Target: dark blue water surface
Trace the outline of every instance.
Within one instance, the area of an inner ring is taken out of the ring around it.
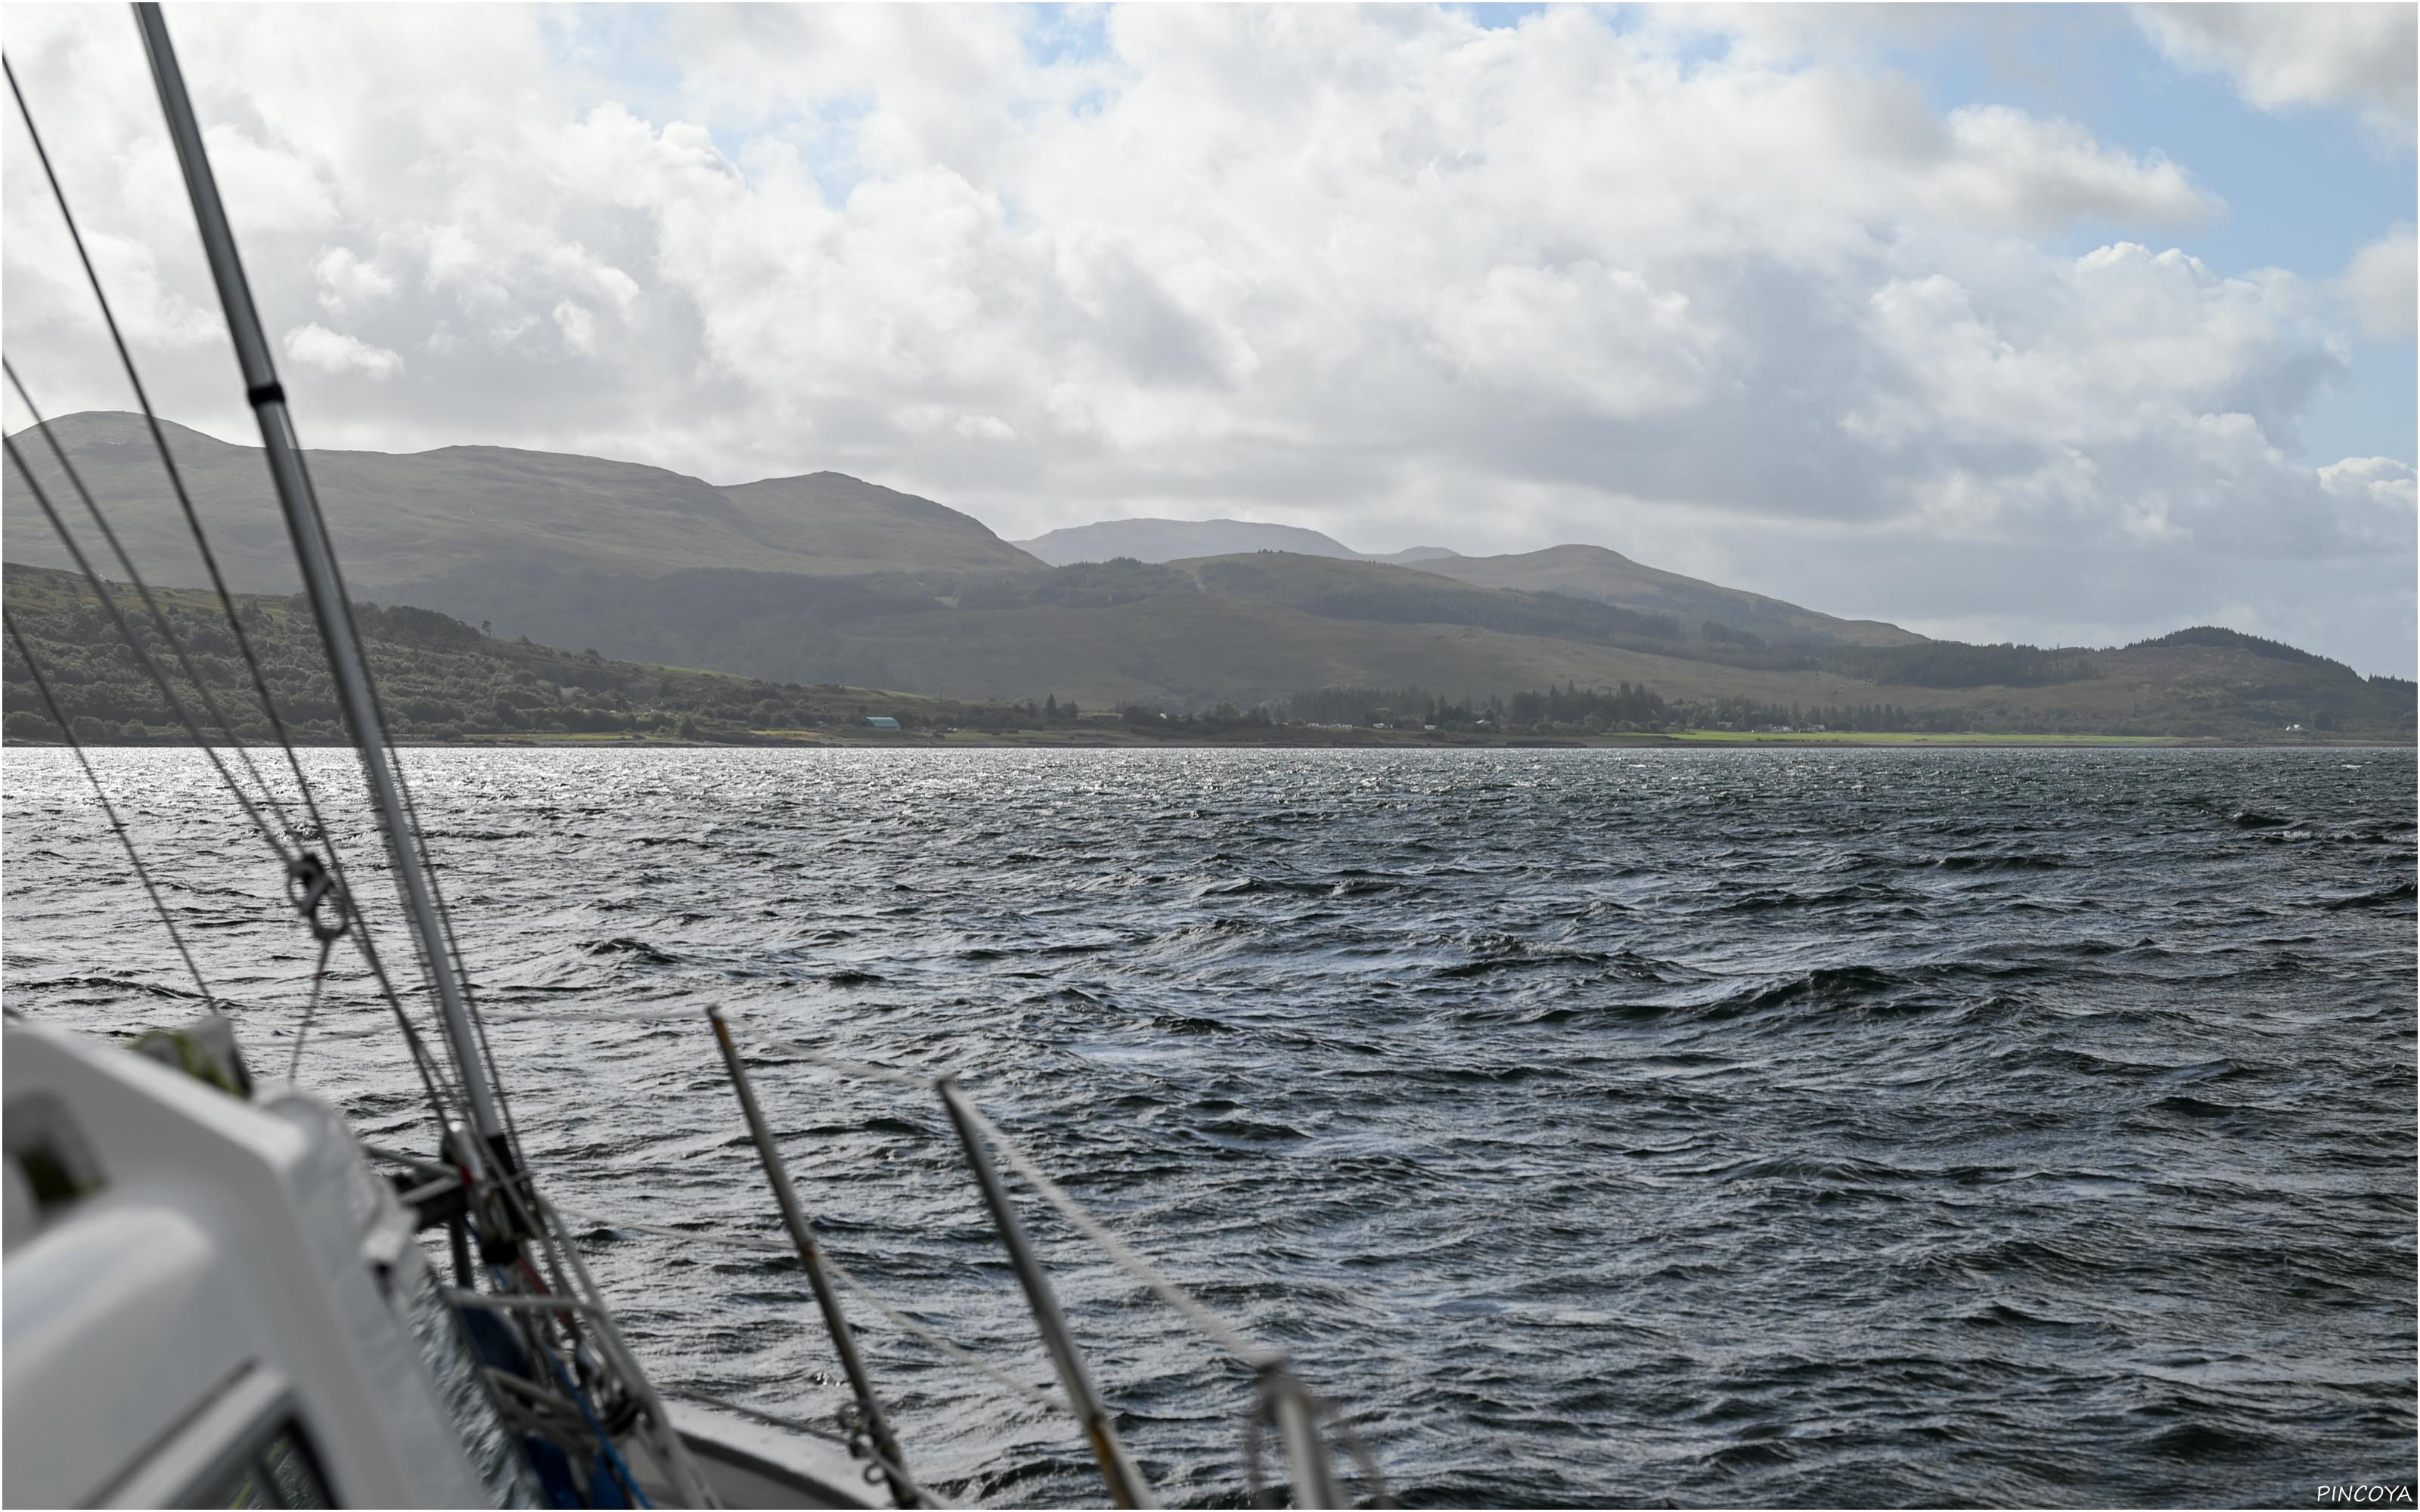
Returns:
[[[633,1222],[779,1233],[700,1010],[857,1058],[961,1073],[985,1107],[1111,1225],[1355,1411],[1407,1504],[2311,1504],[2319,1483],[2414,1478],[2414,755],[2398,751],[419,751],[411,766],[527,1143],[562,1204],[589,1212],[588,1253],[661,1381],[827,1421],[840,1398],[796,1273],[777,1257],[636,1232]],[[1049,1375],[935,1101],[757,1054],[762,1089],[827,1242],[861,1280],[1029,1381]],[[9,751],[6,838],[8,1003],[30,1017],[111,1030],[180,1020],[191,992],[64,752]],[[111,751],[100,760],[262,1071],[284,1071],[313,962],[271,861],[193,752]],[[1032,1226],[1135,1454],[1171,1502],[1236,1503],[1249,1380],[1036,1207]],[[959,1498],[1044,1504],[1100,1500],[1072,1429],[857,1309],[914,1468]],[[427,1144],[408,1067],[358,965],[346,963],[300,1065],[377,1140]],[[337,835],[382,903],[355,803]],[[318,752],[314,768],[345,794],[349,756]]]

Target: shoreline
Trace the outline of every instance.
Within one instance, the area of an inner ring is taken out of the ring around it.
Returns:
[[[648,735],[492,735],[442,740],[395,739],[389,743],[401,749],[958,749],[962,748],[1102,749],[1201,748],[1252,749],[1450,749],[2036,748],[2061,749],[2155,748],[2254,749],[2414,749],[2420,742],[2372,738],[2264,740],[2220,736],[2117,735],[2020,733],[1756,733],[1719,732],[1586,735],[1481,735],[1377,731],[1348,732],[1282,730],[1257,740],[1240,733],[1192,736],[1046,730],[1004,733],[756,732],[745,740],[716,740]],[[85,742],[87,749],[192,749],[191,742]],[[67,742],[5,738],[5,748],[67,748]],[[350,749],[347,741],[296,742],[298,748]]]

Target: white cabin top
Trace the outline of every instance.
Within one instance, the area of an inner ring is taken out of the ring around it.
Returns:
[[[9,1446],[0,1495],[9,1505],[458,1505],[492,1504],[500,1494],[472,1465],[461,1421],[429,1368],[430,1351],[460,1351],[404,1207],[368,1167],[342,1118],[313,1095],[278,1084],[245,1101],[116,1045],[10,1020],[5,1030],[5,1408]]]

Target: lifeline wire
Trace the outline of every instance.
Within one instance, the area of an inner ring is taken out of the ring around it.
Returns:
[[[52,195],[73,243],[123,368],[144,415],[156,450],[170,481],[192,536],[210,578],[221,609],[250,673],[256,690],[298,785],[313,828],[327,850],[329,869],[336,880],[339,907],[355,923],[356,946],[394,1011],[441,1123],[447,1119],[425,1047],[408,1017],[369,933],[367,922],[360,913],[345,873],[340,848],[320,810],[315,789],[300,761],[251,641],[235,609],[232,597],[147,394],[139,372],[114,316],[114,310],[86,249],[80,229],[12,68],[0,57],[0,71],[4,71],[20,116],[43,169]],[[58,442],[10,366],[7,377],[35,417],[47,443],[149,609],[163,637],[177,653],[180,664],[214,719],[265,796],[273,793],[200,677],[196,674],[179,639],[160,609],[124,548]],[[209,754],[220,774],[266,836],[266,828],[215,755]],[[71,539],[68,547],[107,604],[108,598]],[[170,694],[169,702],[208,754],[209,748]],[[11,457],[31,484],[33,475],[11,447]],[[44,508],[65,538],[64,529],[44,501]],[[296,838],[290,823],[286,826],[290,839]],[[42,500],[41,490],[36,486],[37,500]],[[139,656],[145,655],[139,645],[133,646]],[[126,630],[121,617],[118,624],[122,633]],[[119,618],[112,603],[112,618]],[[154,682],[161,681],[154,669]],[[162,682],[163,696],[168,692]]]
[[[1003,1157],[1058,1211],[1102,1248],[1109,1257],[1241,1362],[1257,1368],[1280,1357],[1229,1324],[1112,1234],[1038,1168],[987,1117],[970,1103],[965,1110]]]
[[[1110,1259],[1240,1361],[1256,1368],[1278,1356],[1218,1316],[1106,1228],[1051,1180],[994,1122],[970,1105],[979,1128],[1011,1165],[1056,1210],[1101,1248]],[[931,1091],[936,1078],[830,1056],[798,1041],[762,1035],[755,1037],[762,1045],[837,1073],[878,1081],[911,1090]],[[677,1018],[679,1010],[576,1012],[524,1011],[498,1013],[499,1021],[577,1022],[609,1019],[628,1022],[648,1022]]]
[[[1052,1412],[1069,1412],[1063,1399],[994,1365],[924,1324],[901,1312],[846,1272],[828,1252],[822,1257],[827,1270],[888,1320],[958,1362],[998,1382],[1031,1403]],[[566,1216],[625,1231],[692,1242],[701,1241],[752,1252],[791,1254],[793,1250],[787,1242],[710,1229],[693,1230],[617,1219],[581,1210],[561,1210]]]
[[[330,953],[334,942],[333,938],[322,938],[309,998],[296,1038],[286,1079],[291,1083],[296,1077],[304,1046],[307,1041],[320,999]]]
[[[109,798],[82,745],[70,728],[13,615],[0,609],[7,632],[32,676],[38,691],[54,722],[58,725],[91,786],[112,827],[206,1004],[215,1005],[215,1000],[120,816]]]
[[[155,447],[165,469],[196,547],[209,572],[222,609],[245,661],[264,710],[276,733],[297,782],[315,830],[328,850],[329,870],[336,878],[340,905],[357,924],[357,948],[393,1006],[416,1062],[420,1062],[423,1079],[428,1083],[433,1104],[437,1102],[434,1083],[427,1064],[427,1053],[409,1019],[383,964],[368,934],[366,920],[362,918],[346,875],[339,847],[319,809],[315,789],[300,761],[249,639],[236,611],[230,594],[161,426],[138,371],[114,316],[114,311],[84,243],[81,232],[33,118],[28,104],[10,69],[1,60],[22,120],[42,165],[54,202],[74,244],[125,372],[147,424]],[[205,704],[224,731],[256,780],[267,794],[270,788],[223,715],[219,713],[206,685],[194,674],[179,640],[153,604],[153,613],[161,622],[160,627],[177,651]],[[147,604],[152,603],[149,593],[100,511],[75,473],[63,450],[45,425],[45,438],[77,488]],[[356,642],[360,640],[358,625],[353,623],[349,596],[343,605]],[[20,383],[17,390],[30,410],[33,407]],[[436,1108],[441,1123],[448,1117],[441,1104]],[[32,476],[20,456],[17,463],[30,480]],[[424,967],[433,972],[441,964],[424,962]],[[447,944],[449,950],[455,949],[449,930]],[[315,514],[318,510],[316,496],[312,501]],[[16,380],[12,370],[8,375],[13,384]],[[193,721],[186,719],[189,731]],[[196,732],[196,744],[202,743]]]
[[[236,643],[250,672],[256,692],[287,756],[315,827],[329,847],[332,868],[342,882],[342,867],[318,806],[313,787],[302,767],[257,657],[235,608],[230,593],[123,335],[85,244],[80,230],[13,71],[0,61],[20,114],[84,270],[135,397]]]
[[[33,428],[40,434],[137,594],[212,720],[264,798],[274,808],[274,793],[192,661],[190,653],[88,488],[11,364],[0,358],[0,368],[35,421]],[[287,838],[299,847],[299,840],[288,823]],[[16,459],[21,470],[26,470],[22,455]]]
[[[0,446],[23,479],[85,579],[107,611],[119,635],[146,671],[167,705],[250,820],[256,831],[276,856],[282,868],[291,869],[293,859],[259,810],[201,732],[189,710],[177,696],[164,672],[136,635],[105,582],[101,579],[18,449],[14,438],[0,438]],[[448,1115],[424,1048],[386,980],[365,931],[357,932],[360,946],[389,996],[441,1124]],[[114,545],[116,539],[98,507],[70,468],[69,476]],[[128,570],[148,603],[152,603],[148,590],[128,563]],[[6,375],[23,398],[24,393],[10,365]],[[170,645],[182,648],[172,628],[166,632]],[[235,748],[249,763],[244,748],[238,744]]]
[[[134,653],[172,711],[211,764],[283,867],[291,863],[284,845],[216,754],[148,652],[134,634],[119,608],[18,450],[14,438],[0,438],[0,446],[26,481],[38,503],[70,552],[84,579],[95,591],[123,640]]]

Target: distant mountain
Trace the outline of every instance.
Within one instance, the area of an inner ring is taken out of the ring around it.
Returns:
[[[356,595],[607,656],[811,685],[880,687],[970,701],[1064,699],[1184,709],[1256,703],[1326,687],[1420,687],[1456,699],[1628,682],[1676,702],[1764,710],[1888,707],[1931,728],[2269,738],[2291,726],[2410,739],[2414,690],[2285,647],[2206,626],[2118,651],[1957,644],[1658,570],[1595,546],[1477,559],[1420,548],[1374,562],[1313,531],[1237,521],[1116,520],[1041,537],[1037,551],[1108,558],[1052,567],[945,505],[830,471],[721,487],[658,468],[504,448],[455,447],[407,455],[318,451],[309,460]],[[160,587],[193,589],[204,580],[139,419],[89,413],[55,422],[58,435],[147,576]],[[178,461],[236,589],[284,594],[297,584],[259,452],[170,426]],[[12,472],[0,495],[9,562],[52,566],[65,559],[23,480]],[[88,544],[92,534],[38,436],[11,438]],[[12,683],[8,710],[31,695]]]
[[[1224,519],[1194,521],[1136,517],[1061,529],[1017,545],[1052,566],[1130,559],[1150,564],[1261,551],[1414,567],[1481,587],[1564,594],[1673,620],[1686,640],[1729,635],[1739,644],[1826,641],[1878,645],[1915,643],[1924,637],[1881,622],[1843,620],[1783,601],[1651,568],[1602,547],[1571,545],[1518,555],[1468,558],[1442,547],[1418,547],[1383,556],[1357,552],[1322,532],[1299,527]]]
[[[578,455],[463,445],[408,455],[312,450],[307,462],[349,579],[365,591],[443,579],[465,568],[496,575],[582,569],[649,573],[720,566],[828,576],[895,571],[1020,571],[1042,565],[972,517],[932,501],[830,471],[723,487],[662,469]],[[142,419],[133,414],[95,412],[63,416],[51,428],[141,565],[168,583],[201,582],[196,559]],[[290,592],[297,585],[291,556],[259,449],[224,442],[183,426],[164,424],[173,454],[234,588]],[[0,501],[8,561],[63,566],[69,559],[12,469]],[[83,517],[42,438],[29,428],[11,439],[53,500],[72,521]]]
[[[1227,702],[1241,707],[1326,687],[1420,687],[1459,700],[1571,684],[1611,690],[1625,680],[1676,702],[1742,701],[1767,708],[1892,705],[1924,728],[2276,738],[2290,725],[2408,741],[2413,715],[2412,685],[2364,679],[2326,660],[2204,629],[2114,652],[1917,641],[1888,645],[1811,640],[1761,648],[1689,635],[1674,619],[1561,594],[1485,589],[1405,566],[1258,551],[1152,565],[1130,561],[965,578],[823,577],[705,569],[647,578],[582,573],[523,584],[498,630],[642,661],[720,669],[787,683],[876,686],[970,702],[1077,697],[1088,708],[1133,702],[1184,712]]]
[[[1002,710],[861,687],[778,686],[728,674],[631,663],[484,634],[471,625],[420,607],[355,605],[364,651],[379,682],[391,734],[409,741],[582,736],[740,741],[815,730],[826,738],[867,738],[866,716],[888,716],[910,730],[999,717]],[[191,738],[114,636],[91,633],[103,614],[88,584],[73,574],[12,564],[6,570],[6,599],[11,620],[31,644],[65,716],[81,738],[95,743],[183,744]],[[312,744],[345,740],[315,623],[307,607],[290,595],[238,595],[234,601],[293,738]],[[195,665],[242,739],[264,744],[274,737],[240,664],[231,656],[204,655]],[[12,641],[5,652],[5,733],[13,739],[53,741],[61,736]],[[190,643],[224,640],[222,609],[208,592],[159,588],[154,595],[178,636]]]
[[[1566,545],[1524,554],[1475,558],[1453,555],[1407,559],[1419,569],[1483,587],[1562,594],[1614,605],[1641,613],[1668,615],[1696,636],[1710,623],[1769,642],[1813,640],[1882,646],[1914,644],[1926,638],[1881,621],[1841,619],[1746,591],[1724,587],[1649,567],[1600,546]]]
[[[1192,521],[1152,518],[1129,518],[1059,529],[1016,545],[1054,567],[1080,562],[1107,562],[1125,557],[1152,564],[1187,558],[1266,550],[1341,559],[1357,559],[1362,555],[1319,532],[1298,527],[1228,519]]]
[[[1060,713],[841,686],[774,684],[502,639],[423,608],[357,604],[357,619],[396,735],[410,741],[551,739],[771,741],[876,738],[864,717],[888,714],[911,732],[960,727],[1075,730],[1064,696],[1077,688],[1089,710],[1122,697],[1185,709],[1254,701],[1249,689],[1270,686],[1280,707],[1337,702],[1318,689],[1467,697],[1482,687],[1523,692],[1573,683],[1610,689],[1623,679],[1738,729],[1778,719],[1881,718],[1883,727],[2276,737],[2291,725],[2338,736],[2410,740],[2416,690],[2410,681],[2361,678],[2328,659],[2223,629],[2199,626],[2118,651],[2084,652],[1950,645],[1849,649],[1842,660],[1882,679],[1730,667],[1463,625],[1335,618],[1274,601],[1198,590],[1202,579],[1244,573],[1247,587],[1296,596],[1338,580],[1257,557],[1018,576],[1025,603],[954,610],[899,593],[885,604],[846,590],[848,579],[704,570],[655,582],[694,579],[737,624],[767,607],[749,588],[812,583],[827,594],[815,626],[840,656],[864,666],[878,659],[919,682],[1003,687],[1037,677],[1061,697]],[[81,737],[92,743],[180,744],[186,738],[142,675],[104,632],[87,585],[69,573],[9,566],[6,600]],[[297,738],[341,741],[316,630],[298,598],[240,597],[238,609]],[[13,645],[5,651],[5,728],[12,741],[59,738]],[[197,665],[247,741],[271,738],[238,666],[225,656],[202,655]],[[219,608],[208,594],[163,587],[157,596],[179,637],[203,643],[219,634]],[[1084,727],[1094,734],[1166,730],[1146,713]],[[1981,675],[2014,675],[2024,686],[1941,687]],[[1480,592],[1460,609],[1486,613],[1495,595]]]

